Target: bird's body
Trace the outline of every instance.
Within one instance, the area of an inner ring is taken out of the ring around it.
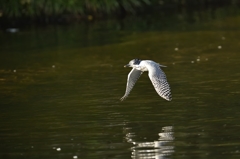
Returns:
[[[166,75],[165,74],[161,69],[160,67],[165,67],[167,66],[163,66],[153,61],[149,60],[145,60],[133,59],[126,65],[124,66],[132,67],[132,69],[130,73],[128,75],[126,90],[124,96],[120,99],[123,100],[130,94],[130,92],[140,76],[143,72],[148,71],[148,75],[157,93],[163,98],[169,101],[171,101],[171,92],[170,87],[167,81]]]

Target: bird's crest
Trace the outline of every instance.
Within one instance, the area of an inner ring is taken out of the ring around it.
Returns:
[[[134,59],[129,62],[133,65],[139,65],[141,61],[140,59]]]

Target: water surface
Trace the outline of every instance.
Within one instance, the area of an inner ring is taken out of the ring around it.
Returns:
[[[239,122],[240,110],[239,90],[240,68],[239,44],[240,30],[239,16],[219,18],[192,23],[179,20],[175,27],[168,27],[171,23],[164,22],[167,27],[156,27],[137,30],[129,24],[127,19],[123,29],[119,23],[101,22],[88,25],[82,24],[71,26],[59,26],[22,30],[15,34],[1,33],[0,89],[0,158],[115,158],[206,158],[240,158]],[[127,100],[123,102],[119,100],[125,92],[126,79],[130,69],[122,67],[134,58],[150,59],[169,67],[163,68],[172,89],[173,100],[169,102],[159,97],[155,91],[146,73],[141,76]]]

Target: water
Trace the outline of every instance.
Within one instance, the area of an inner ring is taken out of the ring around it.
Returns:
[[[240,72],[239,40],[240,32],[239,16],[229,16],[221,19],[207,20],[200,23],[188,23],[159,29],[145,28],[135,31],[133,23],[128,24],[129,20],[125,23],[125,29],[118,29],[120,24],[113,22],[104,26],[104,22],[95,23],[88,26],[83,24],[71,26],[60,26],[23,30],[15,34],[1,33],[0,89],[0,158],[117,158],[121,159],[136,158],[240,158],[239,118],[240,114],[239,86]],[[159,97],[155,91],[146,73],[141,76],[127,100],[123,102],[119,100],[125,92],[126,79],[130,69],[122,67],[134,58],[150,59],[168,67],[163,69],[166,74],[172,89],[173,100],[169,102]]]

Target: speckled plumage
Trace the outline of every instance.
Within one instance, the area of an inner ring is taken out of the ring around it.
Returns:
[[[126,65],[124,66],[132,67],[132,69],[128,75],[126,90],[124,95],[121,99],[122,101],[127,98],[131,91],[133,87],[141,75],[144,71],[148,71],[148,75],[157,93],[163,98],[169,101],[171,101],[172,97],[171,96],[171,92],[170,87],[167,81],[166,75],[165,74],[161,69],[160,67],[165,67],[153,61],[149,60],[145,60],[133,59]]]

